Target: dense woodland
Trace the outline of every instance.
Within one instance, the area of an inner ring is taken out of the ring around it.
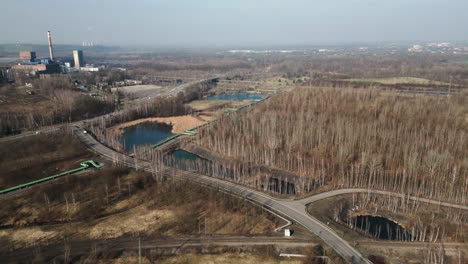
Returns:
[[[251,110],[226,117],[201,130],[194,141],[197,144],[231,158],[262,164],[296,173],[301,176],[295,183],[297,192],[309,192],[318,187],[332,186],[336,188],[359,187],[382,189],[460,203],[467,204],[468,182],[468,160],[466,153],[468,142],[466,135],[468,127],[468,101],[467,97],[406,95],[372,89],[353,89],[312,88],[296,90],[275,96]],[[239,175],[239,182],[249,174]]]

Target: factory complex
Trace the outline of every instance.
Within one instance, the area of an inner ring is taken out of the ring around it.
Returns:
[[[100,70],[100,68],[84,64],[83,50],[73,50],[73,61],[67,61],[63,62],[55,59],[54,54],[51,32],[47,31],[48,40],[49,58],[36,58],[36,51],[19,51],[19,57],[21,62],[11,67],[11,70],[14,75],[24,75],[32,77],[36,76],[41,78],[50,74],[68,73],[75,71],[88,71],[95,72]]]

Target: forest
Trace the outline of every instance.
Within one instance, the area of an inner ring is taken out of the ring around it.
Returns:
[[[409,95],[376,89],[326,88],[301,88],[272,97],[254,108],[234,115],[230,115],[201,129],[192,143],[218,153],[227,158],[259,164],[295,173],[300,177],[293,178],[297,193],[306,193],[322,188],[336,188],[359,187],[388,190],[462,204],[467,204],[468,183],[468,158],[465,153],[468,148],[467,130],[468,126],[468,98],[460,96],[447,96]],[[251,175],[250,170],[239,170],[238,181],[242,182],[251,177],[264,178],[265,175]],[[260,188],[261,181],[247,180],[256,187]]]

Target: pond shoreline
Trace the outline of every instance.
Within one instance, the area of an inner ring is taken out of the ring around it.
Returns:
[[[142,123],[149,122],[155,122],[164,123],[173,127],[171,131],[174,135],[185,131],[194,127],[204,124],[209,121],[210,121],[211,117],[207,116],[200,116],[197,118],[191,115],[183,115],[185,116],[163,117],[157,117],[143,118],[123,123],[115,125],[109,128],[120,135],[123,133],[125,128],[131,127]]]

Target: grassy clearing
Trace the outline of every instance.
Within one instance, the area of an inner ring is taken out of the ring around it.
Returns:
[[[8,141],[1,143],[0,154],[0,169],[1,173],[0,182],[0,189],[3,189],[34,180],[62,172],[70,169],[80,167],[79,162],[86,159],[92,158],[93,154],[88,151],[78,140],[70,134],[64,131],[53,133],[40,134],[30,137]]]

